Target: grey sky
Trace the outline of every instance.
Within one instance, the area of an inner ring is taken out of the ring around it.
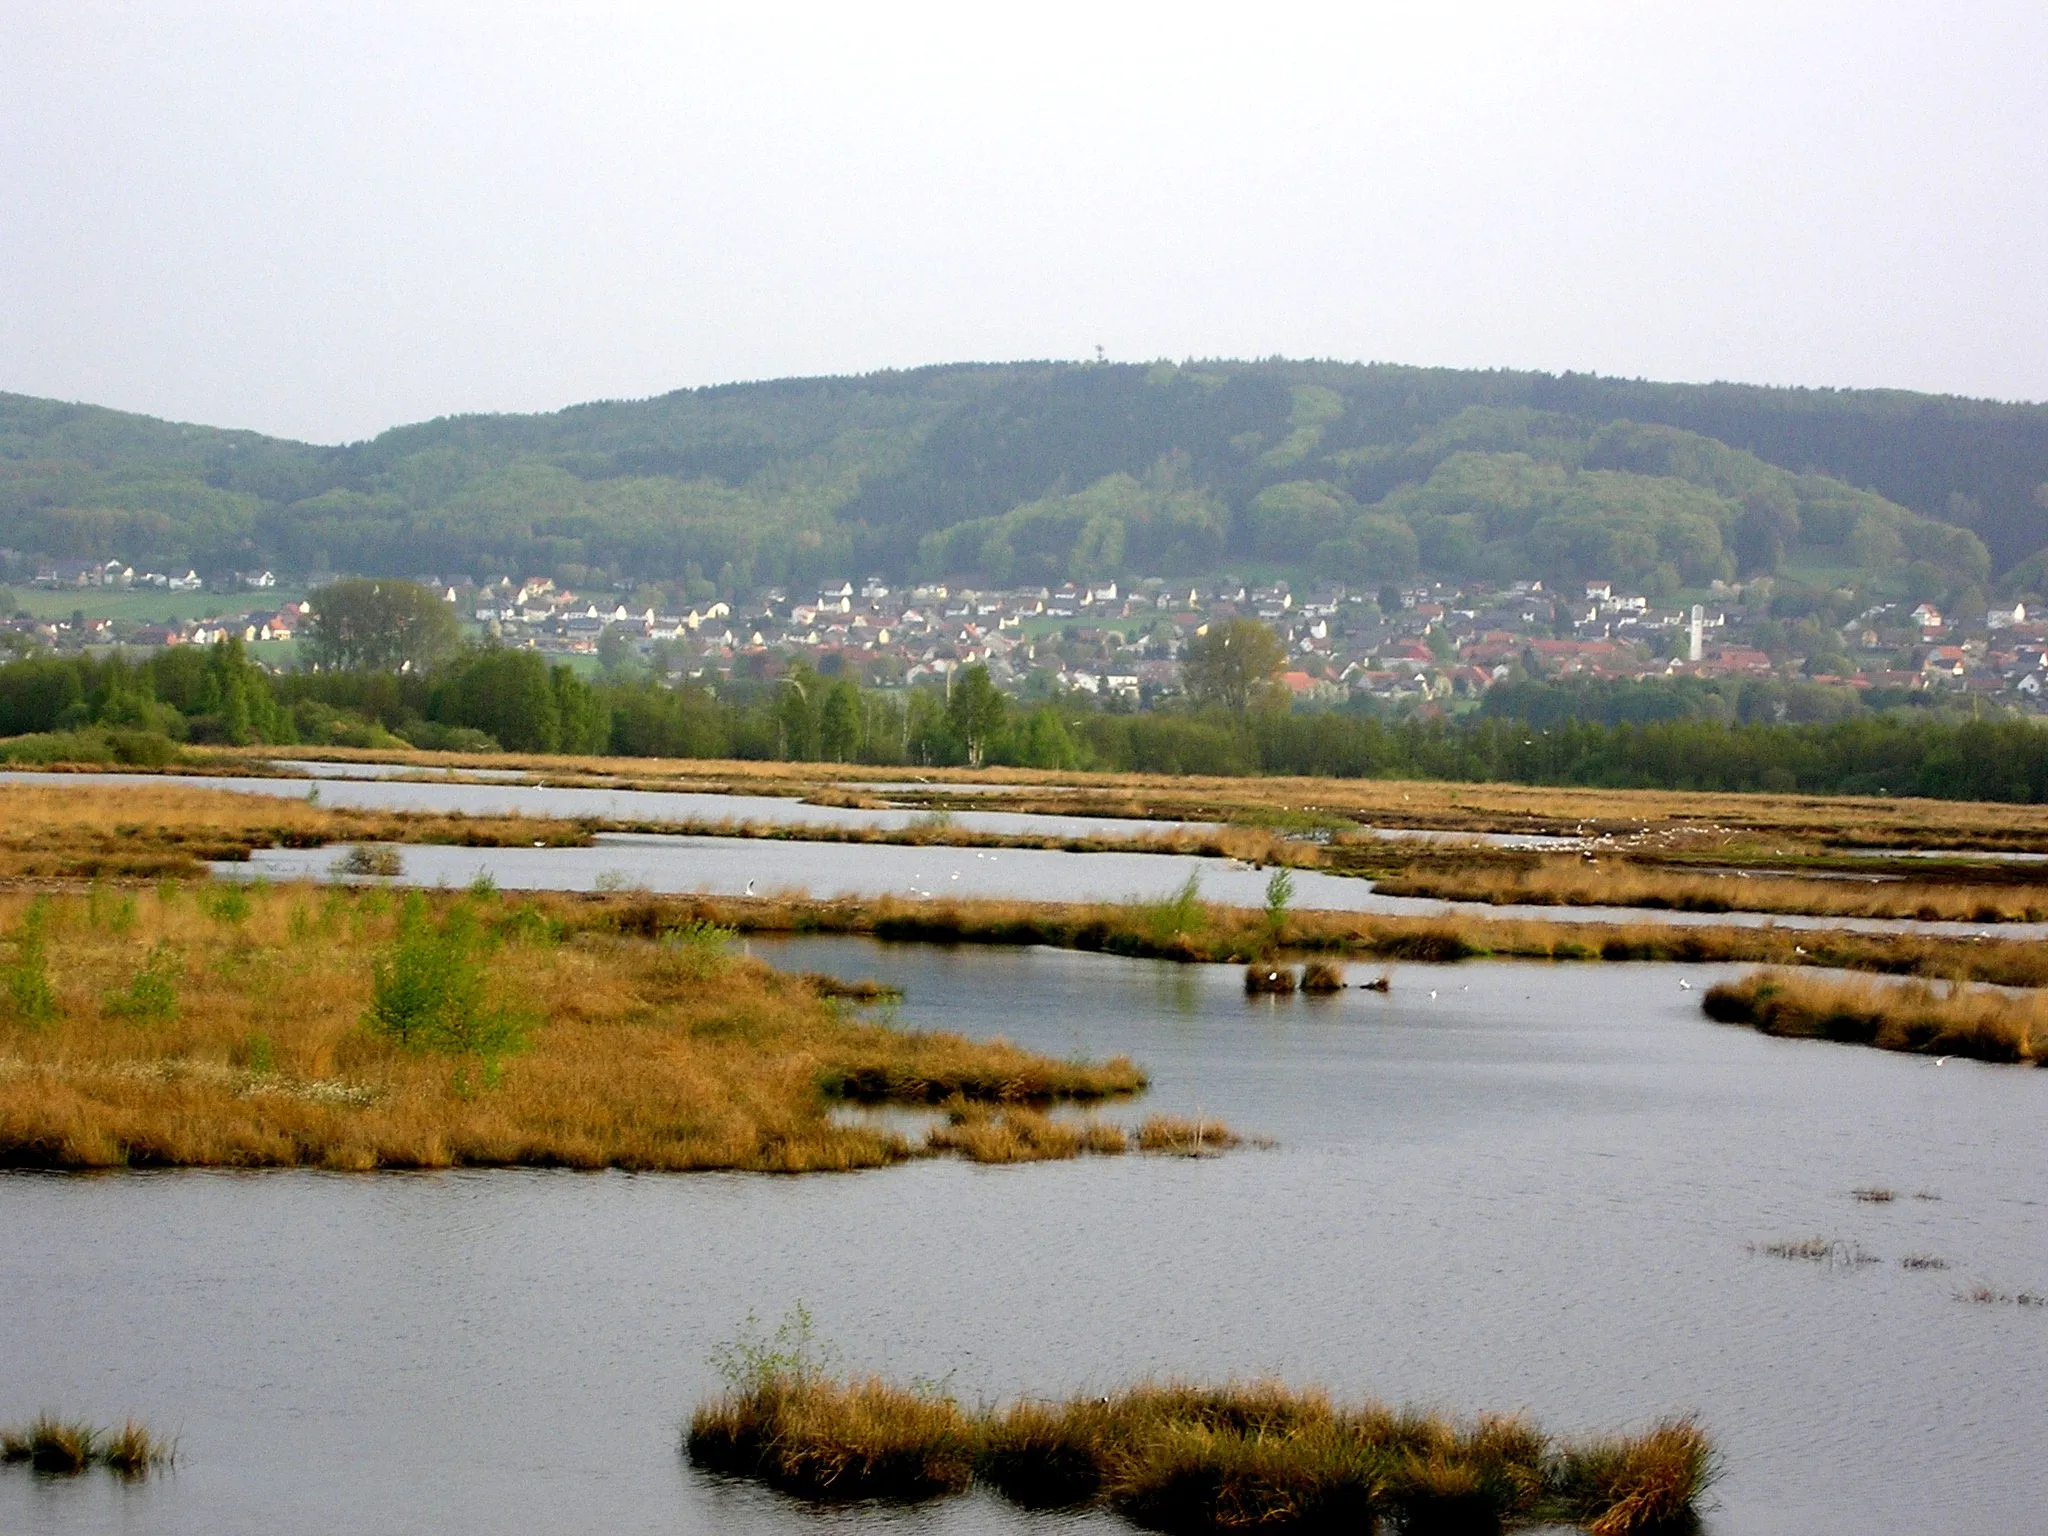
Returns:
[[[2039,4],[1654,6],[942,6],[101,5],[0,0],[0,387],[329,441],[449,411],[541,408],[732,379],[1013,357],[1301,355],[2048,397],[2048,8]]]

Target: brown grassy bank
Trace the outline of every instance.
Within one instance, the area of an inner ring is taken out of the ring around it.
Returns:
[[[1974,869],[1963,880],[1866,882],[1696,873],[1637,860],[1707,856],[1732,863],[1779,856],[1725,831],[1652,838],[1659,851],[1590,861],[1466,847],[1444,847],[1341,834],[1326,844],[1290,836],[1281,827],[1233,825],[1132,835],[1074,833],[1007,835],[970,831],[940,814],[895,829],[794,826],[743,820],[613,820],[364,811],[166,783],[109,789],[54,777],[46,784],[0,786],[0,880],[191,877],[209,860],[244,860],[254,848],[318,846],[341,841],[485,846],[584,845],[600,830],[844,843],[1138,852],[1231,859],[1371,876],[1387,894],[1542,905],[1609,905],[1708,912],[1733,911],[2000,922],[2048,916],[2048,885],[2030,880],[2033,871]]]
[[[1385,894],[1506,905],[1614,906],[1710,913],[1739,912],[1998,923],[2048,921],[2048,887],[2036,884],[1959,884],[1919,881],[1847,881],[1752,875],[1687,873],[1614,860],[1589,861],[1575,856],[1486,865],[1415,860],[1399,873],[1379,877],[1374,887]]]
[[[1575,1440],[1553,1437],[1522,1419],[1482,1418],[1468,1422],[1375,1404],[1339,1405],[1323,1394],[1267,1383],[1206,1388],[1178,1383],[1145,1384],[1108,1396],[968,1412],[950,1399],[908,1392],[876,1379],[839,1381],[812,1374],[771,1370],[698,1409],[685,1438],[689,1458],[708,1470],[749,1477],[808,1498],[917,1500],[959,1492],[978,1480],[1026,1508],[1109,1506],[1144,1528],[1177,1533],[1250,1530],[1372,1530],[1387,1519],[1406,1531],[1478,1532],[1538,1521],[1571,1523],[1602,1536],[1685,1528],[1716,1471],[1712,1445],[1694,1423],[1675,1419],[1637,1436]]]
[[[222,791],[171,783],[110,787],[55,779],[43,784],[0,784],[0,880],[187,878],[204,874],[206,861],[240,861],[257,847],[316,847],[343,841],[450,844],[481,847],[582,846],[591,838],[587,824],[555,818],[366,811],[323,807],[307,800]]]
[[[1276,777],[1259,779],[989,768],[979,770],[834,764],[303,749],[247,748],[223,751],[223,760],[300,756],[446,767],[520,767],[555,778],[567,774],[624,779],[653,787],[797,794],[850,781],[889,784],[891,794],[943,805],[949,785],[1002,784],[1009,793],[974,797],[972,805],[989,809],[1039,809],[1069,814],[1278,823],[1306,817],[1455,831],[1639,834],[1690,828],[1735,831],[1786,845],[2048,851],[2048,806],[1876,797],[1551,787],[1433,781]]]
[[[1711,987],[1702,999],[1703,1010],[1716,1021],[1748,1024],[1770,1035],[1838,1041],[1912,1053],[1964,1057],[1994,1062],[2048,1064],[2048,1009],[2039,993],[2012,994],[1953,984],[1941,988],[1920,982],[1890,983],[1770,970]]]
[[[1128,1096],[1146,1081],[1130,1061],[1056,1061],[1003,1043],[897,1030],[821,995],[817,984],[726,953],[716,931],[686,926],[647,936],[603,904],[302,888],[185,890],[169,883],[152,890],[0,902],[0,1163],[58,1167],[315,1165],[343,1169],[500,1165],[797,1171],[876,1167],[919,1152],[900,1135],[835,1119],[831,1107],[848,1101],[1017,1107]]]
[[[1491,957],[1584,961],[1746,962],[1789,967],[1813,966],[2029,986],[2048,985],[2048,945],[2010,940],[1742,926],[1586,923],[1457,915],[1418,917],[1316,911],[1288,913],[1276,931],[1265,913],[1173,897],[1154,903],[1038,903],[986,900],[832,899],[636,895],[617,899],[615,920],[651,934],[698,920],[763,934],[837,933],[936,943],[1038,944],[1189,962],[1249,963],[1288,950],[1302,955],[1442,962]]]

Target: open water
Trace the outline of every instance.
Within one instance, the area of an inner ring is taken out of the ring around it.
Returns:
[[[1246,1001],[1236,972],[1048,950],[949,949],[827,939],[754,945],[776,963],[901,982],[903,1025],[999,1033],[1050,1052],[1131,1053],[1153,1071],[1152,1093],[1117,1114],[1202,1110],[1280,1144],[1198,1162],[1129,1158],[1005,1169],[938,1161],[870,1173],[793,1178],[496,1172],[356,1176],[193,1172],[102,1177],[0,1176],[0,1423],[47,1408],[107,1421],[133,1412],[182,1437],[175,1471],[131,1487],[98,1475],[60,1484],[0,1468],[0,1530],[65,1536],[112,1531],[204,1536],[881,1531],[954,1535],[1122,1529],[1110,1516],[1029,1516],[979,1496],[912,1511],[820,1511],[691,1472],[676,1449],[683,1418],[717,1380],[706,1358],[754,1313],[770,1324],[801,1300],[849,1368],[942,1380],[965,1399],[1109,1389],[1148,1372],[1214,1378],[1262,1373],[1463,1411],[1525,1409],[1556,1429],[1635,1428],[1671,1411],[1698,1411],[1726,1453],[1713,1536],[2013,1536],[2040,1531],[2047,1498],[2048,1309],[1957,1299],[1980,1283],[2001,1295],[2048,1291],[2048,1073],[1776,1040],[1703,1021],[1696,1003],[1714,968],[1489,964],[1399,968],[1390,994]],[[1828,1264],[1763,1257],[1751,1245],[1820,1235],[1877,1260]],[[1947,1270],[1903,1269],[1913,1253],[1940,1256]],[[1851,1198],[1867,1185],[1896,1190],[1886,1205]]]

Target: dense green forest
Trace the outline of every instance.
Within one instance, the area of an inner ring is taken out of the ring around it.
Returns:
[[[833,576],[962,576],[998,584],[1152,574],[1195,577],[1233,566],[1366,582],[1407,576],[1609,578],[1658,590],[1795,565],[1914,579],[1930,591],[1991,580],[2028,593],[2048,585],[2048,408],[1886,391],[1806,390],[1276,360],[1262,362],[962,365],[853,377],[731,385],[537,415],[448,417],[335,448],[173,423],[91,407],[0,394],[0,546],[29,557],[116,557],[149,565],[475,576],[552,574],[578,584],[657,579],[710,595]]]
[[[584,680],[533,652],[467,647],[429,671],[267,674],[231,640],[210,648],[174,647],[139,663],[89,656],[28,658],[0,668],[1,760],[169,763],[180,741],[329,744],[932,765],[993,763],[1040,767],[1237,775],[1268,773],[1718,790],[1793,790],[2048,802],[2048,731],[2025,719],[1959,719],[1928,709],[1869,710],[1844,691],[1787,683],[1527,685],[1463,721],[1382,720],[1365,713],[1211,706],[1137,713],[1072,700],[1023,706],[995,691],[982,668],[966,668],[951,688],[887,693],[795,665],[781,677],[723,691],[663,687],[644,675]]]

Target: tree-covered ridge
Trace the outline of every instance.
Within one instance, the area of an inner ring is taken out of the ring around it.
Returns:
[[[22,555],[236,568],[661,580],[730,590],[856,574],[973,576],[992,584],[1140,574],[1194,575],[1244,560],[1320,576],[1372,582],[1421,569],[1444,575],[1586,577],[1683,586],[1768,569],[1783,558],[1880,574],[1923,561],[1954,584],[2008,573],[2038,591],[2048,537],[2048,408],[1892,392],[1671,385],[1585,376],[1275,361],[1149,365],[963,365],[875,375],[731,385],[537,415],[448,417],[335,448],[173,424],[101,409],[0,394],[0,543]]]

